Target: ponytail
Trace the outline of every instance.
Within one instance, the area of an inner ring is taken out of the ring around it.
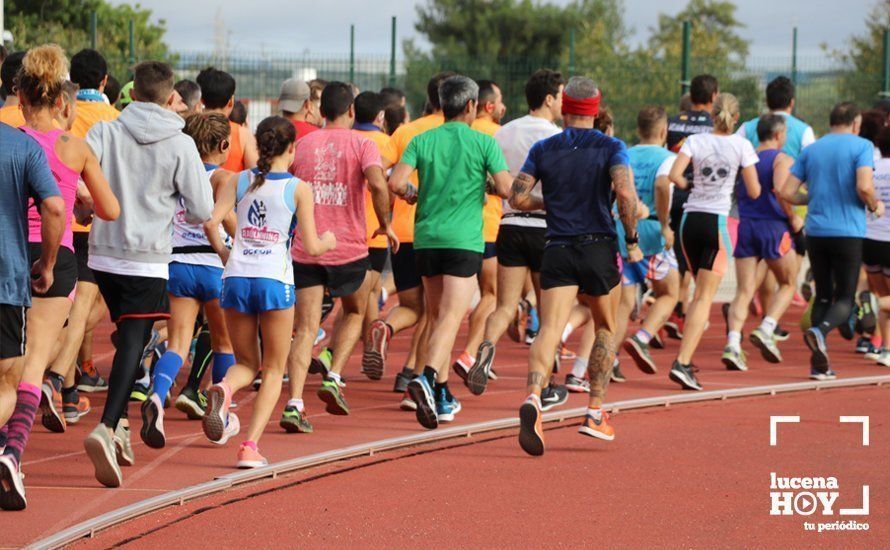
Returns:
[[[257,128],[256,137],[258,152],[257,168],[259,173],[255,175],[249,191],[253,191],[262,186],[271,169],[271,163],[277,157],[285,153],[288,147],[296,141],[296,132],[292,122],[280,116],[271,116],[261,121]]]
[[[732,133],[736,120],[736,118],[739,114],[739,103],[736,97],[729,93],[719,93],[715,101],[713,108],[713,115],[714,127],[718,130],[727,134]]]
[[[55,44],[47,44],[30,49],[25,55],[16,78],[16,85],[22,93],[27,104],[36,107],[52,107],[62,94],[69,68],[68,61],[61,47]]]

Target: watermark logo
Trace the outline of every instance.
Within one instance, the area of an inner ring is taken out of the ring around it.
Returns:
[[[779,516],[814,516],[825,521],[803,521],[804,530],[821,532],[830,531],[869,530],[869,524],[855,519],[827,521],[832,517],[845,516],[869,516],[869,485],[862,485],[858,508],[839,508],[838,500],[841,496],[841,486],[836,476],[817,477],[803,476],[789,476],[770,472],[770,515]],[[770,416],[770,446],[778,446],[778,428],[780,424],[800,423],[800,416]],[[869,446],[869,416],[840,416],[839,423],[861,423],[862,435],[861,446]],[[845,501],[853,498],[845,494]]]

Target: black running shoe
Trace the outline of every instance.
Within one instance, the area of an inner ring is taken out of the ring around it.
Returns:
[[[618,363],[616,362],[613,366],[611,374],[611,381],[617,383],[622,383],[626,382],[626,378],[621,371]]]
[[[790,334],[787,330],[777,325],[773,332],[773,338],[778,342],[782,342],[786,341],[790,338]]]
[[[551,383],[549,386],[543,389],[541,395],[542,411],[547,411],[567,402],[568,398],[568,391],[566,387],[561,385],[556,385]]]
[[[495,354],[495,348],[493,344],[486,340],[479,347],[476,360],[474,364],[467,373],[464,382],[473,395],[481,395],[485,392],[489,378],[491,368]]]
[[[685,389],[701,391],[702,387],[695,375],[695,374],[699,369],[693,365],[683,365],[675,360],[669,375],[669,378],[673,381],[681,385]]]
[[[396,374],[393,393],[404,394],[407,389],[408,384],[411,380],[413,376],[413,370],[406,367],[403,367],[402,371]]]
[[[858,315],[858,307],[854,305],[854,310],[846,321],[840,324],[838,327],[839,332],[843,338],[850,341],[856,336],[855,327]]]
[[[877,316],[879,312],[879,305],[876,295],[867,290],[859,293],[859,299],[858,324],[863,334],[873,334],[877,326]]]

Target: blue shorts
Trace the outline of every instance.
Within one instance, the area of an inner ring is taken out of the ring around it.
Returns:
[[[652,281],[660,281],[667,277],[670,271],[679,269],[676,257],[673,250],[665,250],[665,251],[645,257],[641,261],[633,263],[623,262],[622,273],[622,286],[628,286],[642,284],[647,280]]]
[[[167,285],[168,293],[176,297],[191,298],[204,303],[219,299],[222,288],[222,279],[223,269],[217,267],[182,263],[173,261],[169,265],[169,277]]]
[[[755,219],[742,218],[739,224],[737,242],[734,252],[734,258],[745,258],[754,257],[766,260],[773,260],[782,258],[789,252],[795,250],[789,224],[782,220]]]
[[[273,279],[264,278],[228,277],[223,280],[220,302],[221,307],[225,309],[234,309],[240,313],[251,314],[259,314],[267,311],[291,308],[295,302],[295,292],[294,285],[286,284]]]

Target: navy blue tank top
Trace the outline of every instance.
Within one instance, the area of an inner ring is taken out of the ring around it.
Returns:
[[[739,218],[774,220],[787,220],[787,216],[781,207],[773,185],[773,168],[775,160],[780,151],[775,149],[769,149],[758,152],[759,161],[755,166],[762,189],[760,196],[755,200],[750,199],[740,174],[736,187],[738,203]]]

